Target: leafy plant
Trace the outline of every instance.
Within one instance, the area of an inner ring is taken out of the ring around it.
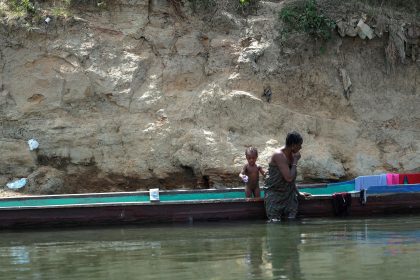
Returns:
[[[317,5],[316,0],[308,0],[305,2],[299,2],[296,4],[287,6],[281,10],[280,15],[280,19],[285,23],[285,27],[282,31],[282,34],[286,34],[290,33],[294,31],[299,32],[304,32],[316,38],[327,40],[331,38],[332,33],[332,29],[336,26],[335,22],[331,19],[325,16],[320,10]]]
[[[258,8],[258,4],[259,0],[239,0],[239,5],[241,10],[243,14],[249,14],[256,11]]]
[[[21,13],[34,14],[36,10],[34,5],[31,0],[9,0],[7,1],[9,5],[9,6],[13,11]]]

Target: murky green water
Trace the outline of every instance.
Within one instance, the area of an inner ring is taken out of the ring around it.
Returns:
[[[237,223],[211,223],[188,225],[89,229],[48,231],[0,232],[0,279],[188,279],[371,279],[419,279],[420,271],[420,215],[411,217],[395,217],[384,219],[362,219],[340,220],[309,219],[294,223],[268,224],[261,222]]]

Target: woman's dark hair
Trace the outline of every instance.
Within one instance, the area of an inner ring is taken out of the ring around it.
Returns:
[[[288,147],[294,144],[301,144],[303,143],[303,139],[301,135],[297,132],[295,131],[288,133],[286,139],[286,147]]]

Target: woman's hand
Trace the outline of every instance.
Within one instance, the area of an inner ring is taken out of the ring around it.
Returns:
[[[298,153],[293,153],[292,155],[293,159],[293,163],[296,164],[301,157],[301,156],[300,152],[296,152]]]
[[[313,196],[309,193],[303,192],[299,192],[299,196],[303,197],[305,199],[309,199]]]

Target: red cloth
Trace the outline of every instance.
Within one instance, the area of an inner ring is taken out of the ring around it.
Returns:
[[[419,184],[420,182],[420,173],[413,173],[411,174],[399,174],[399,184],[407,184],[405,183],[412,184]]]
[[[339,193],[334,193],[332,196],[332,201],[334,212],[336,216],[344,216],[349,215],[352,199],[351,194],[346,192],[341,192]]]

